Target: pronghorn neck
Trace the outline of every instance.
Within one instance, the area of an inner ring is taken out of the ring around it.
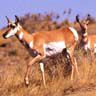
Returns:
[[[28,48],[32,49],[33,47],[33,41],[32,34],[30,34],[22,28],[16,33],[16,36],[23,45],[27,48]]]
[[[88,34],[87,29],[82,29],[81,36],[81,43],[84,49],[87,50],[88,40]]]

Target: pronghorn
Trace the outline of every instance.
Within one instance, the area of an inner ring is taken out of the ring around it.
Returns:
[[[67,59],[72,62],[71,63],[72,67],[71,80],[73,80],[73,76],[74,70],[77,72],[78,78],[79,76],[79,74],[77,66],[76,60],[73,55],[75,46],[76,46],[78,40],[78,36],[77,31],[73,28],[72,27],[64,28],[56,30],[48,31],[36,32],[32,34],[30,34],[22,28],[22,27],[19,23],[20,21],[18,17],[16,15],[15,17],[16,21],[14,22],[13,22],[7,17],[6,16],[8,23],[8,29],[3,35],[4,38],[6,39],[15,35],[24,46],[30,51],[31,51],[31,53],[34,58],[29,62],[25,76],[25,84],[28,85],[29,85],[29,74],[31,69],[31,65],[36,64],[34,63],[39,62],[42,74],[44,86],[46,86],[45,80],[44,69],[44,65],[42,61],[42,59],[43,59],[47,56],[52,56],[50,55],[56,54],[62,52],[63,49],[63,53],[66,54]]]
[[[96,53],[96,34],[90,35],[88,33],[88,28],[89,20],[85,20],[82,24],[79,19],[79,15],[77,15],[76,18],[76,20],[79,24],[81,28],[81,43],[80,41],[81,46],[81,48],[82,46],[86,53],[89,49],[91,53],[91,60],[93,60],[94,53]]]

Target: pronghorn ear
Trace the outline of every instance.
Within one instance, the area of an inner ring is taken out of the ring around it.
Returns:
[[[6,17],[8,24],[13,22],[6,16]]]
[[[88,19],[86,22],[87,26],[90,22]]]
[[[20,20],[18,16],[16,14],[15,16],[15,20],[16,18],[15,22],[17,25],[20,21]]]

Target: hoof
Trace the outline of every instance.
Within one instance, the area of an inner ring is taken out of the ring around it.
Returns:
[[[29,81],[27,81],[25,83],[27,87],[29,85]]]
[[[28,78],[25,78],[25,85],[28,86],[29,85],[29,81]]]

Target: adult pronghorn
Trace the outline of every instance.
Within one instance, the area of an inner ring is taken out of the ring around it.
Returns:
[[[72,68],[71,79],[72,81],[73,79],[73,74],[74,70],[76,71],[78,76],[79,76],[79,74],[75,58],[73,57],[74,49],[76,45],[78,40],[78,36],[77,31],[73,28],[72,27],[64,28],[56,30],[48,31],[36,32],[32,34],[30,34],[22,28],[22,27],[19,23],[20,20],[19,19],[17,16],[15,16],[16,20],[14,24],[11,20],[8,19],[8,18],[7,16],[8,25],[8,31],[3,34],[4,39],[5,38],[8,38],[13,36],[15,35],[19,40],[30,52],[31,49],[31,53],[34,58],[30,61],[28,65],[27,70],[25,77],[25,82],[28,86],[29,82],[29,79],[28,79],[31,68],[31,65],[36,64],[34,63],[39,62],[43,78],[44,86],[46,85],[45,81],[44,70],[44,65],[42,61],[42,59],[46,57],[47,56],[51,56],[51,55],[59,53],[63,51],[69,61],[71,61]],[[67,50],[68,48],[68,52]]]
[[[81,43],[80,41],[81,46],[81,48],[82,46],[86,53],[89,49],[91,53],[91,59],[93,60],[94,53],[96,53],[96,34],[90,35],[88,33],[88,28],[89,20],[86,19],[86,21],[85,19],[83,23],[81,23],[79,19],[79,15],[77,15],[76,18],[76,20],[79,24],[81,28]]]

